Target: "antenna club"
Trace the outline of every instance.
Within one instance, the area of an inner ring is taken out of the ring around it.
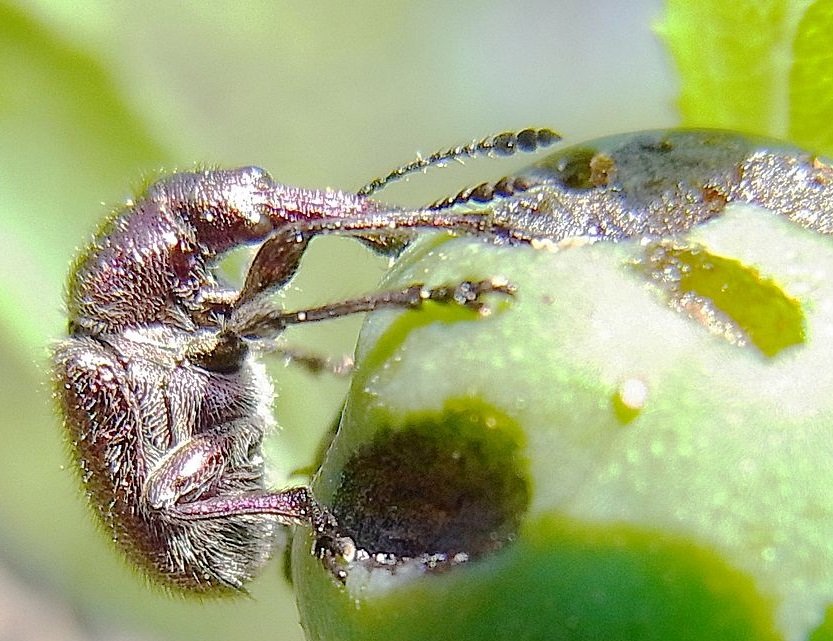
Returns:
[[[451,161],[469,157],[473,158],[484,155],[491,155],[504,157],[513,155],[518,152],[531,153],[560,141],[562,137],[553,130],[546,128],[527,128],[522,130],[499,133],[467,144],[435,152],[426,157],[418,156],[415,160],[396,168],[384,177],[374,179],[359,189],[356,193],[361,196],[368,196],[380,190],[389,184],[409,175],[436,166],[442,166]]]

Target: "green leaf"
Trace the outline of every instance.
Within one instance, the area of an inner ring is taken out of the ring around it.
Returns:
[[[829,0],[818,0],[809,7],[799,23],[793,48],[794,59],[789,80],[789,135],[792,140],[806,147],[828,155],[833,154],[833,130],[830,125],[833,120],[833,50],[830,45],[833,40],[833,3]]]
[[[833,153],[833,137],[829,125],[833,116],[833,56],[829,44],[833,38],[833,4],[828,0],[772,0],[725,3],[712,0],[694,3],[681,0],[670,0],[661,21],[654,26],[671,53],[680,75],[680,114],[683,125],[723,128],[788,139],[808,149],[829,155]]]
[[[655,27],[674,58],[680,77],[679,108],[683,125],[724,128],[750,133],[776,135],[783,129],[784,118],[782,101],[790,57],[789,1],[785,0],[740,0],[728,3],[717,0],[690,2],[683,0],[668,0],[663,18]]]

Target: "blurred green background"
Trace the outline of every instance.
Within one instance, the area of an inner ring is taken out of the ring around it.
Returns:
[[[122,561],[92,524],[71,472],[49,396],[47,348],[63,331],[61,294],[68,262],[107,210],[129,196],[141,177],[164,168],[190,168],[197,162],[228,166],[258,164],[286,183],[353,189],[414,155],[503,130],[533,125],[554,126],[571,142],[621,131],[674,125],[675,86],[670,66],[650,26],[660,11],[660,2],[579,1],[465,2],[208,2],[78,3],[46,1],[0,3],[0,435],[0,639],[301,639],[293,597],[276,561],[251,588],[252,598],[202,603],[171,596],[150,587]],[[275,483],[288,482],[290,471],[311,461],[318,439],[337,414],[347,381],[312,377],[279,363],[277,411],[283,430],[269,442]],[[372,289],[386,264],[349,239],[316,240],[285,302],[289,307],[331,301]],[[497,178],[530,161],[520,157],[506,161],[480,161],[414,178],[383,193],[385,199],[404,204],[435,200],[468,183]],[[360,318],[292,331],[294,341],[334,355],[351,352]]]

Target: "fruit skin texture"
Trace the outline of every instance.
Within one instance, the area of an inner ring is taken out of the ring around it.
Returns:
[[[501,416],[518,447],[507,462],[530,491],[512,541],[472,561],[436,571],[351,568],[346,586],[335,585],[308,554],[311,541],[300,535],[294,543],[294,575],[304,627],[313,639],[539,639],[804,639],[829,638],[822,622],[833,599],[833,470],[829,463],[833,454],[833,371],[828,365],[833,346],[833,245],[830,240],[757,205],[729,202],[721,215],[674,238],[676,244],[720,259],[698,261],[687,283],[697,283],[697,268],[709,272],[701,291],[713,291],[715,271],[757,293],[774,291],[773,303],[800,313],[744,315],[680,293],[677,280],[658,279],[640,239],[560,246],[557,251],[496,247],[461,239],[431,239],[409,249],[387,277],[385,287],[429,276],[429,283],[501,275],[519,288],[513,300],[495,300],[491,317],[451,317],[432,307],[417,313],[373,315],[366,323],[357,354],[358,370],[339,431],[313,485],[325,505],[338,498],[344,471],[361,449],[389,432],[406,431],[430,415],[440,423],[449,410]],[[783,321],[800,337],[766,355],[739,325],[764,334]]]

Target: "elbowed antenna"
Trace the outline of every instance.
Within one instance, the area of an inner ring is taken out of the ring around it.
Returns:
[[[361,196],[369,196],[387,185],[415,172],[465,157],[473,158],[482,155],[510,156],[518,152],[530,153],[559,142],[562,138],[559,134],[548,128],[535,129],[528,128],[517,132],[505,132],[463,145],[436,152],[425,158],[420,157],[395,169],[382,178],[376,178],[359,189],[356,193]]]

